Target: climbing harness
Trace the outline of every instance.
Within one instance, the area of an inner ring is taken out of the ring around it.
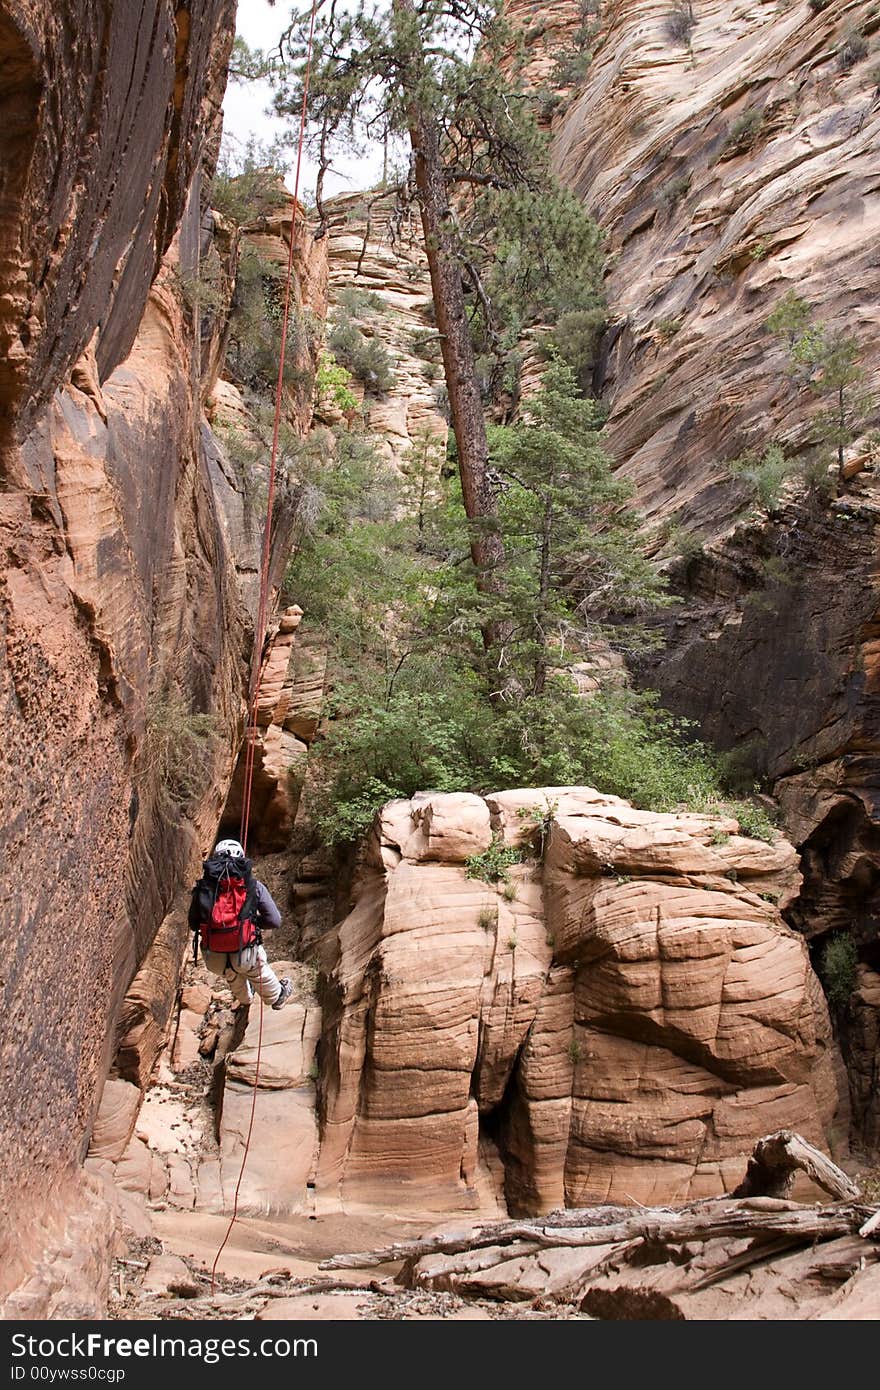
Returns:
[[[239,837],[242,847],[247,850],[256,745],[258,704],[264,644],[268,617],[271,538],[282,406],[299,189],[304,146],[316,16],[323,0],[312,0],[303,89],[283,309],[272,443],[268,483],[266,516],[262,548],[259,601],[250,680],[241,824]],[[260,996],[259,1024],[251,1109],[241,1166],[235,1189],[232,1215],[211,1269],[211,1296],[214,1297],[217,1266],[237,1218],[239,1195],[249,1151],[254,1122],[256,1099],[260,1073],[264,1004]]]

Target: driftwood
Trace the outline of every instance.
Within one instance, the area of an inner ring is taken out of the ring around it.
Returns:
[[[612,1206],[554,1212],[540,1218],[484,1223],[471,1230],[452,1230],[362,1253],[337,1255],[321,1264],[327,1270],[362,1269],[403,1262],[397,1282],[505,1299],[535,1299],[540,1307],[564,1302],[582,1307],[593,1316],[682,1317],[682,1300],[780,1259],[813,1257],[828,1241],[828,1255],[817,1253],[814,1260],[835,1271],[828,1284],[848,1278],[848,1262],[864,1267],[851,1243],[856,1234],[880,1240],[880,1211],[859,1202],[859,1190],[833,1162],[793,1131],[782,1130],[758,1141],[742,1182],[732,1194],[677,1207],[639,1208]],[[827,1205],[808,1205],[785,1198],[800,1170],[837,1200]],[[552,1290],[543,1286],[543,1270],[556,1269]]]
[[[350,1292],[365,1296],[371,1293],[388,1294],[393,1291],[393,1281],[372,1279],[366,1284],[338,1278],[318,1278],[300,1282],[290,1279],[277,1283],[262,1278],[246,1289],[234,1292],[219,1291],[215,1296],[203,1296],[186,1299],[185,1312],[187,1319],[215,1318],[221,1308],[226,1314],[251,1309],[262,1300],[268,1301],[295,1297],[320,1295],[335,1292]],[[175,1316],[180,1306],[167,1303],[168,1316]],[[157,1298],[160,1308],[163,1300]]]
[[[542,1248],[562,1249],[612,1245],[638,1240],[666,1245],[723,1238],[786,1235],[797,1237],[798,1243],[829,1239],[859,1230],[866,1208],[833,1206],[811,1207],[786,1203],[782,1211],[757,1205],[760,1199],[733,1200],[719,1197],[696,1208],[684,1207],[677,1211],[644,1208],[627,1221],[612,1225],[565,1227],[523,1222],[498,1223],[480,1227],[468,1236],[436,1237],[400,1243],[369,1252],[339,1255],[321,1263],[321,1269],[361,1269],[438,1254],[448,1255],[517,1244],[520,1253],[531,1253]]]
[[[874,1212],[874,1213],[859,1229],[859,1234],[863,1239],[875,1234],[880,1238],[880,1208]]]
[[[757,1196],[786,1197],[791,1190],[796,1173],[801,1170],[819,1187],[837,1200],[854,1202],[860,1198],[859,1188],[829,1158],[797,1134],[789,1130],[781,1130],[758,1141],[748,1163],[744,1179],[731,1195],[735,1197],[750,1197]]]

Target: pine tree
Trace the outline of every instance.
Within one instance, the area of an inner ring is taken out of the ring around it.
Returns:
[[[504,550],[499,524],[497,489],[489,466],[485,419],[473,339],[502,361],[542,296],[533,281],[520,286],[531,304],[513,317],[504,302],[512,257],[499,259],[492,244],[502,212],[511,230],[508,244],[519,242],[521,266],[543,241],[540,213],[554,199],[554,225],[570,227],[577,208],[584,224],[589,223],[575,199],[555,189],[548,170],[545,141],[535,121],[535,100],[518,78],[521,53],[494,0],[390,0],[369,9],[362,3],[344,14],[333,1],[317,21],[308,109],[319,163],[317,201],[321,217],[323,175],[336,143],[400,135],[410,144],[410,171],[400,186],[403,197],[411,189],[420,209],[476,583],[480,595],[502,597]],[[286,64],[278,90],[278,111],[291,114],[298,109],[310,11],[296,12],[279,46]],[[503,661],[504,633],[489,615],[482,634],[490,668]],[[570,282],[577,259],[568,248],[556,261],[565,263]],[[484,279],[481,260],[500,272]],[[581,283],[595,286],[594,265]],[[593,251],[599,239],[590,222]]]
[[[821,440],[834,448],[840,481],[844,480],[845,446],[855,439],[877,407],[876,398],[863,388],[866,373],[861,361],[861,351],[857,338],[843,330],[831,331],[828,326],[811,322],[811,306],[793,291],[788,291],[767,320],[768,330],[785,340],[790,357],[792,372],[805,380],[813,394],[829,402],[815,415],[814,426]]]
[[[609,633],[608,613],[632,614],[664,602],[661,583],[636,544],[637,515],[628,504],[632,494],[631,484],[615,476],[601,443],[597,404],[579,396],[575,373],[558,358],[546,369],[540,391],[528,402],[521,420],[490,432],[490,459],[504,482],[500,515],[506,550],[504,601],[509,610],[501,621],[515,650],[513,661],[528,695],[542,696],[552,664],[561,668],[588,655],[592,641]]]

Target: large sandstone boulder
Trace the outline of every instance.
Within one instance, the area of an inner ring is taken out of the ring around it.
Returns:
[[[110,1079],[105,1084],[98,1113],[94,1124],[88,1157],[118,1161],[126,1150],[134,1130],[141,1099],[140,1089],[128,1081],[120,1079]]]
[[[337,960],[328,983],[323,1042],[322,1140],[317,1187],[324,1198],[436,1209],[477,1208],[488,1143],[501,1154],[506,1200],[515,1212],[604,1201],[668,1203],[723,1192],[740,1174],[757,1136],[791,1126],[823,1146],[836,1105],[828,1014],[803,941],[779,916],[799,884],[795,851],[781,836],[772,844],[741,836],[733,818],[644,812],[587,788],[549,788],[478,797],[460,794],[422,796],[389,804],[379,818],[354,910],[336,929]],[[475,861],[495,839],[523,855],[495,884],[481,880]]]

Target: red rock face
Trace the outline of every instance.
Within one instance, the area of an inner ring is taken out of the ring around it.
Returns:
[[[738,836],[736,822],[641,812],[585,787],[504,793],[485,799],[463,794],[425,796],[385,807],[356,905],[336,930],[337,959],[325,997],[319,1195],[325,1199],[420,1209],[480,1208],[491,1185],[481,1138],[494,1144],[504,1170],[504,1195],[513,1213],[612,1202],[668,1203],[730,1190],[758,1136],[789,1125],[823,1145],[837,1103],[827,1009],[804,942],[779,916],[800,883],[794,849],[781,838],[773,846]],[[556,803],[543,863],[533,857],[511,867],[508,888],[468,875],[466,860],[487,850],[494,835],[523,847],[531,823],[527,808]]]
[[[216,132],[212,128],[222,95],[234,9],[233,0],[147,0],[145,6],[132,0],[64,0],[48,6],[40,0],[6,0],[0,9],[0,49],[4,72],[4,119],[0,125],[0,160],[8,176],[0,222],[0,401],[4,430],[23,440],[100,323],[97,360],[104,379],[130,350],[158,264],[182,218],[193,174]]]
[[[100,1223],[98,1195],[75,1177],[112,1052],[118,1004],[178,888],[197,862],[219,817],[238,720],[248,629],[198,434],[200,385],[191,324],[167,274],[146,299],[160,259],[183,218],[182,241],[198,242],[199,196],[187,192],[213,141],[232,31],[228,1],[41,4],[9,1],[0,8],[4,84],[3,163],[9,174],[0,223],[0,390],[5,426],[0,503],[0,621],[5,647],[0,669],[0,781],[2,874],[3,1024],[0,1060],[4,1241],[0,1295],[28,1288],[12,1306],[39,1317],[58,1305],[59,1267],[52,1272],[50,1247],[85,1240],[83,1221]],[[150,755],[149,720],[170,681],[191,709],[213,712],[217,736],[195,761],[195,785],[185,804],[168,798]],[[87,1273],[93,1301],[100,1284],[101,1259]]]
[[[707,740],[732,753],[747,785],[764,780],[784,807],[786,829],[803,853],[804,891],[789,920],[812,939],[843,929],[854,933],[864,965],[880,966],[880,754],[876,673],[877,567],[876,405],[864,411],[846,451],[841,497],[820,503],[794,488],[769,518],[749,519],[750,499],[727,465],[735,456],[776,443],[802,461],[817,444],[816,413],[826,402],[790,371],[786,345],[767,331],[766,318],[790,290],[808,301],[815,322],[855,337],[868,391],[877,380],[878,220],[874,167],[880,120],[873,73],[876,17],[870,5],[744,9],[730,0],[708,0],[693,7],[693,23],[676,36],[667,0],[622,0],[594,15],[589,76],[553,116],[553,160],[561,180],[580,194],[607,234],[609,323],[593,383],[608,405],[607,443],[650,523],[671,523],[692,550],[680,560],[666,547],[674,589],[685,601],[664,618],[666,645],[641,674],[673,710],[698,721]],[[547,50],[576,25],[579,5],[509,0],[504,8],[530,44],[532,81],[548,73]],[[865,1142],[858,1121],[859,1063],[854,1053],[854,1140]]]
[[[724,463],[747,447],[776,439],[802,445],[817,401],[786,378],[784,348],[765,329],[765,320],[782,294],[792,288],[811,303],[819,320],[857,334],[870,373],[878,348],[872,325],[878,285],[874,251],[878,225],[871,162],[880,123],[866,58],[846,65],[839,55],[848,32],[874,26],[869,3],[853,4],[844,16],[832,7],[806,13],[796,8],[745,11],[729,0],[712,0],[694,7],[695,23],[686,42],[669,34],[670,4],[650,0],[624,0],[598,15],[588,80],[554,124],[554,159],[561,178],[581,195],[607,232],[613,260],[607,285],[612,322],[599,372],[601,392],[612,408],[607,428],[611,450],[637,488],[639,503],[653,520],[668,516],[712,539],[731,525],[742,499]]]

